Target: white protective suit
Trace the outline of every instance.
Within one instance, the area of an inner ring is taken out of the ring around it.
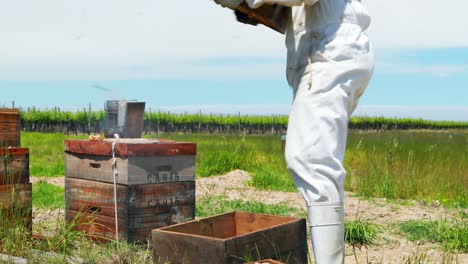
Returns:
[[[374,59],[369,39],[363,31],[367,29],[370,23],[370,17],[359,0],[244,0],[252,9],[268,2],[292,7],[292,19],[289,23],[286,33],[287,59],[287,81],[293,89],[294,99],[290,113],[286,144],[286,162],[298,189],[306,201],[307,205],[315,258],[318,264],[344,263],[344,183],[346,174],[343,165],[347,136],[348,119],[354,110],[372,75],[374,64]],[[240,0],[230,0],[234,5],[243,2]]]

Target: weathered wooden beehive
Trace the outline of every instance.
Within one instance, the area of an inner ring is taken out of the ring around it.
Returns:
[[[182,263],[214,263],[225,264],[244,263],[249,259],[263,259],[268,258],[286,261],[290,263],[307,263],[307,248],[306,225],[305,219],[239,212],[233,212],[216,216],[153,230],[152,234],[154,257],[154,261],[168,261],[173,264]]]
[[[32,223],[32,184],[28,183],[23,184],[16,184],[0,185],[0,229],[5,227],[10,228],[18,224],[24,225],[23,226],[31,231]]]
[[[160,142],[143,139],[126,139],[114,140],[110,139],[103,141],[65,140],[65,184],[66,218],[69,223],[74,220],[83,221],[78,227],[97,240],[116,239],[115,217],[114,180],[113,156],[115,156],[117,210],[118,238],[129,242],[146,241],[150,236],[153,229],[187,221],[194,219],[195,209],[195,169],[196,143],[182,143],[171,141]]]
[[[20,115],[18,109],[14,109],[0,108],[0,147],[20,147]]]
[[[25,184],[29,183],[29,148],[0,148],[0,156],[1,154],[0,163],[0,185],[19,184]]]
[[[0,220],[1,228],[7,227],[10,228],[14,225],[21,224],[30,230],[32,225],[32,211],[31,196],[32,186],[29,182],[29,149],[25,148],[20,148],[20,122],[19,111],[16,109],[0,109]]]

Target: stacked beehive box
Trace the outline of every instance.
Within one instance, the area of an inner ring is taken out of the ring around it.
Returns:
[[[0,147],[4,148],[5,147],[20,147],[20,115],[18,109],[0,108]]]
[[[32,218],[31,192],[32,186],[29,182],[29,149],[25,148],[20,148],[20,118],[18,109],[0,109],[0,201],[0,217],[3,221],[1,222],[8,225],[12,221],[5,221],[13,218],[13,223],[18,222],[19,217],[21,221],[26,227],[31,228]]]
[[[90,236],[99,240],[117,239],[116,230],[119,239],[130,242],[145,241],[150,238],[153,229],[187,221],[194,219],[195,209],[195,169],[196,143],[181,143],[170,141],[161,142],[142,139],[111,139],[103,141],[65,140],[65,171],[66,179],[65,183],[66,217],[67,222],[79,221],[79,229],[83,230]],[[115,201],[115,196],[117,201],[117,213],[114,205]],[[114,173],[116,183],[114,192]]]

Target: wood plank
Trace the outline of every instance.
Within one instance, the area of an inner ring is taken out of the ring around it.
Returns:
[[[0,209],[7,208],[12,206],[17,207],[31,207],[31,202],[32,184],[16,184],[14,185],[0,185]]]
[[[176,182],[195,181],[195,173],[196,155],[178,155],[176,156],[157,156],[129,157],[127,181],[129,185],[143,184],[148,183],[161,183]]]
[[[180,183],[157,184],[150,184],[129,186],[117,184],[118,216],[123,218],[129,215],[134,215],[140,212],[149,212],[154,214],[170,212],[181,206],[188,206],[195,207],[195,182],[178,182]],[[66,208],[80,211],[93,211],[105,215],[114,216],[114,195],[113,184],[99,182],[73,178],[65,178],[65,196]]]
[[[222,239],[232,237],[236,235],[235,224],[235,213],[228,213],[202,219],[200,219],[181,224],[163,228],[163,230],[171,232],[187,234],[202,236],[213,238],[218,238]]]
[[[108,156],[87,155],[83,154],[65,153],[65,176],[69,178],[78,178],[111,183],[113,183],[113,178],[112,157]],[[122,184],[128,184],[128,159],[119,157],[117,157],[116,162],[118,175],[117,176],[117,183]]]
[[[139,144],[119,143],[115,144],[115,150],[116,156],[124,158],[131,156],[166,156],[189,155],[196,155],[196,143],[172,142],[159,142],[161,143],[147,144]],[[77,140],[64,140],[65,147],[65,151],[71,153],[104,156],[112,156],[112,143],[101,141]]]
[[[248,256],[257,257],[261,259],[270,258],[278,259],[288,255],[290,263],[307,263],[307,248],[306,225],[305,219],[299,219],[294,221],[289,221],[280,225],[273,226],[266,229],[260,226],[258,231],[247,233],[231,238],[226,241],[226,253],[229,258],[229,263],[242,263],[238,261],[239,256]]]
[[[219,263],[225,263],[225,250],[224,241],[220,240],[214,240],[207,237],[192,236],[192,235],[180,233],[176,233],[160,229],[156,229],[152,231],[153,253],[153,263],[160,263],[169,262],[173,264],[191,263],[194,264]]]
[[[291,222],[296,220],[295,218],[287,217],[272,217],[271,215],[261,214],[257,214],[237,211],[235,214],[236,234],[238,236],[249,233],[256,232],[262,230],[271,228],[279,225],[283,225]]]
[[[13,185],[0,185],[0,228],[3,228],[2,225],[6,225],[9,228],[18,223],[24,224],[22,225],[31,232],[32,230],[32,202],[31,198],[32,188],[32,184],[17,184]]]
[[[0,185],[29,183],[29,149],[17,149],[4,149],[0,151]]]
[[[179,156],[149,156],[121,158],[116,158],[117,173],[117,183],[128,185],[135,185],[151,183],[163,183],[185,181],[195,181],[195,161],[196,157],[193,155],[181,155]],[[85,179],[110,183],[113,183],[112,157],[69,153],[65,153],[65,175],[68,177]]]
[[[118,205],[119,236],[128,241],[144,241],[149,237],[153,229],[183,222],[193,220],[195,215],[195,182],[180,182],[176,183],[133,185],[134,186],[117,185]],[[114,197],[113,184],[73,178],[65,178],[65,196],[67,216],[67,221],[71,221],[79,211],[86,216],[95,216],[91,225],[81,224],[78,229],[83,230],[90,236],[100,236],[111,239],[115,237]]]
[[[114,193],[113,184],[104,183],[80,179],[71,178],[65,177],[65,205],[67,210],[69,209],[79,211],[84,211],[95,212],[103,215],[114,216]],[[127,204],[128,198],[128,187],[123,185],[117,185],[118,216],[120,218],[125,218],[128,214],[128,208]]]
[[[0,147],[20,147],[20,117],[18,109],[10,109],[0,108]]]
[[[115,218],[113,217],[102,215],[98,215],[94,213],[78,211],[69,209],[67,209],[65,213],[65,219],[68,224],[73,223],[76,230],[82,231],[90,238],[96,241],[107,242],[111,240],[115,240]],[[118,224],[119,226],[119,239],[124,240],[128,240],[128,231],[127,227],[128,225],[127,220],[123,218],[119,218]]]

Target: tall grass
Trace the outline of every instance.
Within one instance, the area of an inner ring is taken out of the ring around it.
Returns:
[[[468,207],[468,131],[454,131],[434,133],[428,132],[410,132],[392,131],[394,132],[370,133],[350,133],[348,148],[345,164],[348,174],[346,184],[347,189],[368,197],[379,197],[403,199],[418,199],[430,202],[437,200],[445,205]]]

